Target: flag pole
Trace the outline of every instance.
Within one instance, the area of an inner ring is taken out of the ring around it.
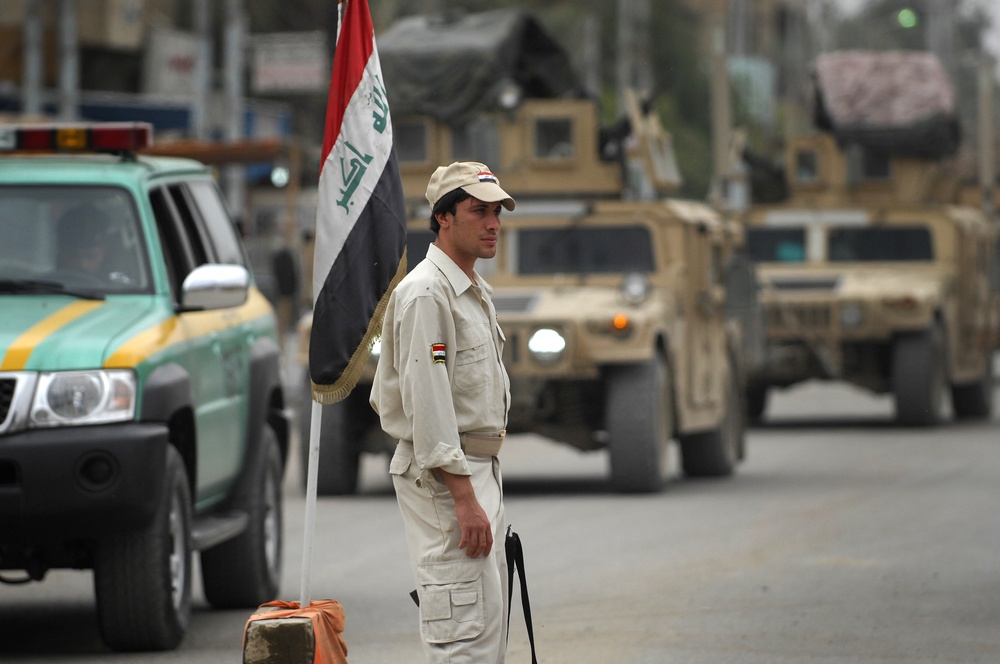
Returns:
[[[318,487],[318,466],[320,450],[320,436],[322,420],[322,404],[313,399],[311,403],[308,455],[306,470],[306,497],[303,536],[303,555],[300,582],[300,609],[311,605],[310,587],[312,560],[312,549],[314,537]],[[347,0],[338,0],[337,9],[337,27],[334,44],[339,41],[342,22]]]
[[[320,436],[322,416],[322,405],[313,399],[311,407],[311,417],[310,421],[307,471],[303,553],[302,569],[300,585],[300,608],[308,607],[311,603],[310,588],[313,540],[314,536],[317,494],[318,465],[320,450]]]

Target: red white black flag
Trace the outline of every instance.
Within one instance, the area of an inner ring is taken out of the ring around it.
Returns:
[[[391,119],[367,0],[348,0],[335,51],[327,109],[319,185],[313,276],[314,309],[309,354],[309,367],[314,400],[327,405],[344,399],[356,385],[368,357],[371,341],[379,334],[384,311],[391,291],[405,272],[405,206],[397,159],[394,151]]]

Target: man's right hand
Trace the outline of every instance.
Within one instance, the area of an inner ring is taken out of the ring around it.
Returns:
[[[461,539],[458,547],[465,551],[468,556],[472,558],[488,556],[493,547],[493,534],[491,525],[487,515],[477,499],[469,476],[457,475],[438,469],[442,482],[447,486],[453,497],[455,505],[455,514],[461,530]]]

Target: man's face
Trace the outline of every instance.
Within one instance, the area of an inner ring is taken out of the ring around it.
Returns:
[[[447,231],[448,242],[460,256],[474,261],[478,258],[490,259],[496,255],[502,205],[498,202],[485,202],[473,197],[461,201],[456,207],[456,211]]]
[[[89,246],[82,246],[75,249],[74,253],[70,254],[70,264],[66,267],[89,274],[96,274],[100,269],[103,263],[105,256],[105,245],[100,243]]]

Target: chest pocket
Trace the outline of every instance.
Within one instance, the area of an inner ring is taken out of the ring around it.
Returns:
[[[484,325],[476,325],[465,328],[461,328],[456,331],[456,337],[457,347],[455,357],[454,381],[456,388],[465,391],[479,391],[489,383],[491,368],[489,362],[493,354],[492,343],[488,328]]]

